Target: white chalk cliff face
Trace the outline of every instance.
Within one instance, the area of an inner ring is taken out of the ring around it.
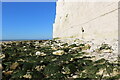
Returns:
[[[88,1],[80,2],[68,2],[68,0],[58,0],[56,8],[56,17],[55,22],[53,26],[53,38],[68,39],[68,38],[71,39],[76,38],[88,40],[101,40],[118,40],[118,7],[118,1],[114,2],[86,2]]]

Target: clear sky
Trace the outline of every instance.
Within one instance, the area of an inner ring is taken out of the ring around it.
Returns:
[[[52,39],[53,24],[55,20],[56,8],[55,10],[56,6],[56,3],[54,2],[3,2],[2,5],[2,35],[4,40],[11,39],[41,39]]]

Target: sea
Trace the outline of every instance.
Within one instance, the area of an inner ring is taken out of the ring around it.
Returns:
[[[35,40],[53,40],[51,39],[8,39],[6,40],[0,40],[0,42],[4,42],[11,41],[22,41]]]

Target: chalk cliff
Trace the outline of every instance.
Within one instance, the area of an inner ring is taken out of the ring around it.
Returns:
[[[102,40],[100,41],[107,40],[118,40],[118,6],[118,2],[119,0],[112,2],[113,1],[109,2],[93,2],[87,1],[81,2],[81,0],[75,1],[75,2],[72,0],[71,1],[70,3],[68,0],[60,0],[57,2],[56,11],[56,16],[55,23],[53,25],[53,38],[66,39],[74,39],[76,38],[88,40]]]

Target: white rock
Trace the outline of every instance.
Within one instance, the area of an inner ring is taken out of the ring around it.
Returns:
[[[42,52],[38,51],[37,50],[36,55],[40,55],[40,53]]]
[[[73,75],[72,77],[74,78],[78,78],[78,75]]]
[[[109,49],[107,50],[102,50],[103,53],[112,53],[113,51]]]
[[[52,53],[55,55],[63,55],[64,53],[64,51],[63,50],[59,50]]]
[[[98,43],[98,44],[103,42],[107,42],[111,44],[112,43],[108,41],[117,40],[118,40],[118,2],[119,0],[112,2],[113,1],[103,2],[96,2],[92,1],[90,2],[86,0],[83,3],[82,1],[84,0],[77,0],[80,2],[69,2],[69,0],[58,0],[56,8],[56,16],[55,23],[53,25],[53,38],[57,38],[64,39],[63,41],[68,42],[72,42],[71,40],[77,39],[90,40],[94,40],[95,44]],[[84,33],[82,32],[82,28],[84,29]],[[73,1],[75,0],[70,0]]]
[[[46,54],[42,52],[38,51],[37,50],[36,55],[43,56],[47,55]]]

